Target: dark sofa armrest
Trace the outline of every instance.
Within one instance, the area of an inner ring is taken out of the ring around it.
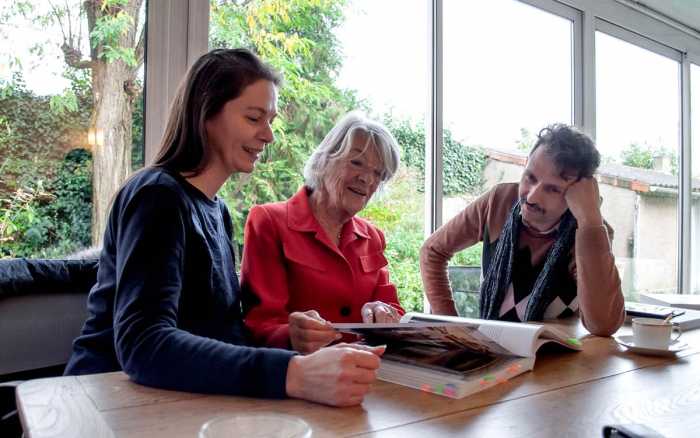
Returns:
[[[98,259],[66,260],[32,259],[23,259],[14,259],[0,260],[0,298],[11,296],[41,293],[87,293],[96,282],[98,263]]]

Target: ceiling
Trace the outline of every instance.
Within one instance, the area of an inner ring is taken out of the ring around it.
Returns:
[[[660,13],[699,32],[700,32],[700,0],[637,0],[636,3],[643,5]]]

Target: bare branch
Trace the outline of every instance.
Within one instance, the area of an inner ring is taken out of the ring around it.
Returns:
[[[66,35],[64,28],[64,24],[61,18],[61,16],[58,9],[53,3],[51,0],[47,0],[50,6],[50,10],[51,10],[50,14],[55,16],[62,34],[64,43],[69,42],[67,43],[72,44],[72,40],[70,42]],[[69,20],[69,27],[70,25],[70,18]]]
[[[90,34],[94,28],[96,24],[97,16],[97,12],[96,10],[97,6],[94,0],[86,0],[82,3],[85,10],[88,22],[88,39]],[[93,46],[92,42],[90,40],[90,57],[93,61],[97,59],[98,51],[97,53],[97,48]]]
[[[135,48],[135,56],[137,64],[137,67],[142,65],[144,60],[145,48],[145,28],[142,28],[140,33],[138,37],[138,41]]]
[[[79,37],[77,43],[74,42],[75,35],[74,37],[72,26],[73,22],[73,17],[72,17],[70,5],[69,5],[67,0],[64,0],[65,9],[67,13],[68,21],[68,34],[70,39],[70,43],[71,45],[79,47],[80,46],[79,41]],[[79,22],[78,25],[79,27]]]
[[[133,19],[134,39],[135,42],[134,47],[134,53],[137,65],[137,69],[143,63],[145,47],[145,20],[145,14],[142,18],[140,12],[143,4],[143,0],[134,0],[129,11]],[[144,24],[141,22],[143,17]]]
[[[93,61],[89,60],[83,60],[81,51],[65,43],[60,47],[64,55],[64,59],[67,65],[74,68],[79,69],[87,69],[93,67]]]

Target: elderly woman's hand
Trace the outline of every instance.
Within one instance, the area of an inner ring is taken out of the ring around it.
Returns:
[[[329,322],[320,317],[317,311],[312,310],[304,312],[294,312],[289,315],[289,332],[291,345],[293,349],[303,354],[312,353],[329,344],[335,340],[339,339],[343,336],[334,330]]]
[[[399,312],[393,307],[381,301],[376,301],[372,302],[369,302],[363,305],[361,312],[363,322],[368,323],[391,323],[398,322],[400,318]]]

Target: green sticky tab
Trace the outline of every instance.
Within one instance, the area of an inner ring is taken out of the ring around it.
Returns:
[[[487,375],[483,377],[484,380],[489,381],[494,380],[495,378],[495,376],[491,375]]]
[[[580,346],[583,344],[578,339],[574,338],[569,338],[565,340],[568,344],[576,346]]]

